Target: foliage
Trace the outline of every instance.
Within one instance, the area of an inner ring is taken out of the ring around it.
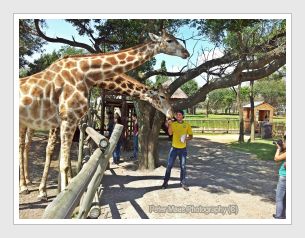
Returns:
[[[50,54],[49,53],[45,54],[42,54],[38,59],[34,60],[34,62],[29,64],[29,69],[27,74],[28,76],[39,72],[45,69],[49,66],[55,61],[60,58],[60,54],[58,52],[54,51]]]
[[[198,83],[194,80],[189,80],[189,81],[182,85],[181,88],[186,94],[188,96],[190,96],[196,93],[199,87],[198,88]]]
[[[21,68],[27,66],[29,63],[27,59],[26,60],[26,56],[32,56],[35,52],[39,53],[43,51],[42,47],[45,43],[45,42],[42,38],[38,37],[36,32],[34,30],[34,25],[33,20],[29,19],[20,19],[19,22],[19,67]]]
[[[273,74],[266,78],[257,81],[254,85],[254,89],[255,95],[262,97],[262,99],[276,108],[284,104],[285,106],[286,102],[286,83],[284,79],[280,78],[279,79],[277,74]]]
[[[251,27],[252,26],[260,20],[252,19],[198,19],[192,21],[192,25],[195,26],[199,30],[201,34],[208,36],[211,41],[215,43],[221,43],[226,37],[226,32],[237,32],[247,27]]]
[[[162,85],[165,82],[169,80],[169,77],[165,75],[158,75],[157,74],[156,79],[155,85],[158,86]],[[161,63],[160,72],[167,72],[166,63],[164,60]]]
[[[62,58],[63,57],[69,55],[77,55],[88,54],[89,52],[83,49],[79,48],[72,47],[67,45],[65,45],[60,48],[58,52]]]
[[[21,70],[20,75],[21,77],[28,76],[39,72],[45,69],[51,65],[54,62],[60,58],[67,55],[86,54],[86,51],[82,49],[78,49],[70,46],[62,46],[58,51],[54,51],[51,53],[43,54],[37,59],[32,63],[29,63],[27,72]]]
[[[216,112],[221,109],[224,108],[226,112],[230,109],[231,109],[236,99],[236,96],[233,90],[228,88],[223,88],[225,89],[218,89],[211,92],[210,92],[208,96],[210,105],[210,109],[214,110]]]

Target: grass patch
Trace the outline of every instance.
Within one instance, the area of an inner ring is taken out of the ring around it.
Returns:
[[[276,146],[271,142],[274,140],[270,139],[261,139],[257,138],[253,143],[248,143],[246,142],[242,143],[236,142],[232,142],[229,146],[234,149],[245,152],[249,153],[254,154],[256,155],[258,159],[267,160],[273,160],[275,152],[276,152]]]

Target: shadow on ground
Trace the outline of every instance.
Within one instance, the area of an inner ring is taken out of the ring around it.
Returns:
[[[275,191],[277,179],[276,174],[276,167],[273,161],[267,161],[259,160],[249,153],[241,152],[233,150],[224,144],[215,142],[202,138],[195,138],[190,144],[188,149],[187,172],[187,182],[190,187],[197,187],[210,193],[224,194],[232,192],[249,194],[262,197],[262,201],[270,202],[274,202]],[[112,218],[121,218],[120,208],[116,204],[129,201],[141,218],[147,219],[148,217],[136,200],[142,197],[147,193],[159,190],[162,183],[163,175],[165,171],[167,154],[170,148],[170,142],[164,138],[159,141],[160,147],[160,165],[164,167],[162,175],[144,176],[117,175],[113,169],[111,169],[111,175],[105,175],[102,181],[103,191],[102,196],[100,201],[101,205],[109,205],[112,214]],[[160,181],[159,186],[139,187],[128,187],[128,184],[140,180],[156,180]],[[170,180],[178,182],[170,185],[168,189],[180,188],[178,176]],[[179,160],[177,159],[173,168],[179,169]],[[127,168],[134,170],[135,166],[130,163]]]

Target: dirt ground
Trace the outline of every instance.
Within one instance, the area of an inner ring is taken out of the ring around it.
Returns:
[[[188,149],[187,172],[187,183],[191,191],[184,191],[179,185],[180,172],[178,158],[172,171],[168,189],[160,189],[165,171],[167,155],[170,147],[170,141],[165,138],[160,139],[160,160],[161,166],[152,171],[137,171],[137,162],[129,160],[132,152],[122,152],[122,163],[115,165],[110,164],[110,169],[106,171],[102,181],[100,198],[101,212],[99,219],[186,219],[271,219],[275,209],[275,192],[277,180],[274,161],[262,161],[257,159],[251,154],[235,151],[229,148],[226,143],[237,140],[238,135],[224,135],[210,136],[204,135],[195,137],[190,143]],[[43,168],[46,142],[46,137],[35,136],[30,155],[30,172],[33,183],[30,187],[30,194],[24,195],[19,195],[19,219],[40,219],[47,204],[55,198],[57,190],[58,161],[52,161],[48,184],[48,190],[49,202],[42,202],[37,200],[38,188]],[[74,143],[72,153],[73,158],[77,158],[77,143]]]

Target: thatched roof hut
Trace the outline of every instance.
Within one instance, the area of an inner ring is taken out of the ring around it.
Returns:
[[[184,99],[188,98],[188,97],[184,91],[180,88],[178,88],[173,94],[170,99],[170,101]],[[167,87],[174,81],[171,80],[169,80],[165,82],[161,85],[166,88]]]

